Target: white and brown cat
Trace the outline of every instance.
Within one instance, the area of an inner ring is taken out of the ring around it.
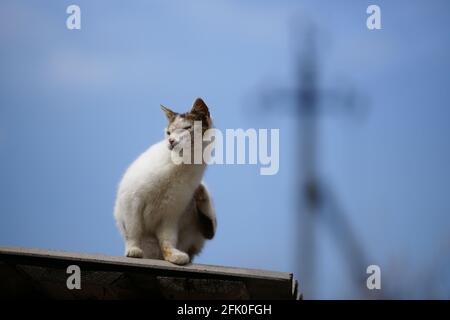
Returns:
[[[202,249],[205,239],[212,239],[216,230],[216,218],[210,195],[202,180],[206,165],[203,161],[199,164],[175,164],[172,160],[171,153],[176,145],[189,143],[194,146],[194,121],[201,121],[203,132],[212,127],[212,121],[208,108],[202,99],[197,98],[189,112],[180,114],[161,106],[168,120],[168,125],[165,131],[165,139],[153,145],[137,158],[126,171],[119,185],[114,214],[118,226],[125,240],[125,253],[126,257],[164,259],[175,264],[183,265],[189,263]]]

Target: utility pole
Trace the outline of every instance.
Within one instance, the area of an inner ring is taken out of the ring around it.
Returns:
[[[297,272],[300,283],[300,290],[306,299],[314,298],[317,279],[316,269],[317,255],[317,224],[319,220],[326,223],[335,237],[342,252],[348,260],[350,265],[349,272],[358,274],[351,275],[357,285],[361,287],[366,265],[363,251],[360,247],[351,227],[342,211],[334,194],[327,190],[320,180],[318,170],[319,118],[323,110],[323,100],[329,96],[333,97],[336,102],[342,105],[344,99],[344,108],[352,107],[347,102],[350,97],[338,92],[320,90],[318,85],[319,69],[315,30],[311,27],[306,29],[304,40],[299,52],[296,69],[297,79],[296,87],[290,92],[283,90],[272,92],[264,92],[264,103],[273,106],[273,102],[283,100],[287,95],[293,99],[295,115],[298,120],[295,132],[299,132],[299,146],[296,151],[300,166],[297,178],[296,193],[295,195],[299,212],[297,216],[299,229],[298,228]],[[329,210],[324,210],[325,206]]]
[[[298,82],[295,95],[296,115],[299,120],[297,129],[300,134],[300,144],[297,157],[301,162],[301,166],[302,170],[299,170],[298,184],[298,189],[300,192],[298,199],[298,206],[300,210],[299,233],[299,249],[298,253],[299,269],[299,276],[304,285],[302,291],[306,296],[314,297],[315,292],[316,274],[315,270],[316,254],[316,222],[320,207],[321,198],[319,188],[317,164],[318,157],[318,126],[319,100],[318,79],[315,36],[311,29],[306,35],[304,46],[297,66]]]

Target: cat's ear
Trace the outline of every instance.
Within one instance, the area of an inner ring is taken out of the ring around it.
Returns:
[[[162,110],[165,114],[169,122],[172,122],[175,117],[176,117],[176,113],[173,111],[169,109],[162,105],[160,105],[160,106]]]
[[[204,101],[200,98],[197,98],[194,102],[191,111],[191,113],[207,118],[211,117],[210,116],[209,110],[207,106]]]

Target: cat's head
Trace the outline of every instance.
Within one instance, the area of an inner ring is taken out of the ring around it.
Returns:
[[[194,123],[197,122],[197,124],[201,123],[201,134],[212,127],[212,120],[207,106],[201,98],[196,98],[190,111],[185,113],[177,113],[161,105],[161,108],[165,114],[168,120],[168,124],[165,130],[165,136],[168,148],[172,150],[176,145],[181,144],[180,146],[189,143],[194,144]]]

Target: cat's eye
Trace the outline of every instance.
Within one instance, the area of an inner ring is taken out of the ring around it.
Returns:
[[[182,129],[187,130],[191,129],[192,126],[190,125],[188,126],[187,126]]]
[[[170,135],[170,131],[168,129],[166,132],[167,135]]]

